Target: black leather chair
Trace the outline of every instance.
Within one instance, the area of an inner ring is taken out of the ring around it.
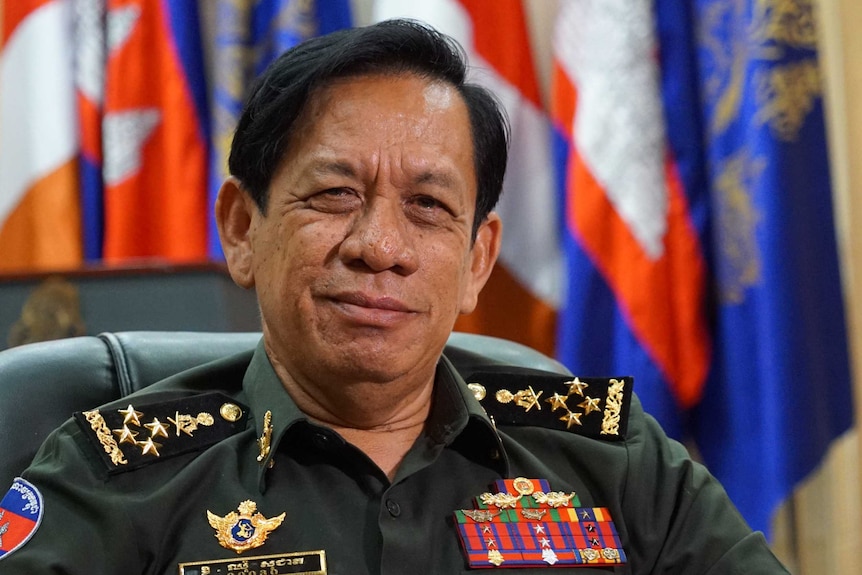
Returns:
[[[260,333],[140,332],[118,332],[31,344],[0,352],[0,494],[27,467],[45,438],[75,412],[89,409],[122,397],[183,370],[223,357],[250,350],[255,347],[260,338]],[[501,363],[563,373],[569,373],[562,364],[528,347],[507,340],[472,334],[452,333],[445,353],[465,376],[482,364]]]

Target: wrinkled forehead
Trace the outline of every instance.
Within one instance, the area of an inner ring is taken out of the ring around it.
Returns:
[[[403,144],[409,142],[431,146],[436,145],[447,152],[452,151],[473,159],[474,144],[468,107],[458,88],[444,81],[413,74],[370,74],[342,77],[315,88],[293,126],[287,148],[296,151],[311,140],[323,139],[336,144],[338,136],[369,137],[369,144],[374,137],[385,135],[391,144]]]
[[[417,104],[421,103],[427,112],[432,113],[461,108],[466,112],[467,104],[456,86],[444,80],[410,72],[376,72],[370,73],[335,77],[314,86],[309,93],[305,103],[297,117],[297,123],[317,119],[325,107],[334,100],[338,100],[343,92],[348,89],[356,95],[356,85],[365,86],[368,92],[372,92],[379,86],[392,86],[401,81],[413,83],[417,87],[409,97],[411,102]]]

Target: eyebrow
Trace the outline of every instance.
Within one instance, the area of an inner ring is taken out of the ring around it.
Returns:
[[[322,160],[312,164],[311,168],[313,173],[320,175],[337,175],[346,177],[357,178],[359,177],[357,169],[348,161],[336,160]],[[456,180],[451,174],[441,171],[426,170],[420,173],[411,181],[416,185],[423,185],[427,184],[445,189],[453,189],[457,187]]]
[[[315,163],[312,167],[312,171],[316,174],[332,174],[350,177],[356,177],[357,175],[356,170],[349,163],[340,161],[323,161],[325,162]]]
[[[415,180],[415,183],[420,184],[429,184],[444,188],[451,189],[455,187],[455,183],[451,175],[446,173],[426,171],[421,173]]]

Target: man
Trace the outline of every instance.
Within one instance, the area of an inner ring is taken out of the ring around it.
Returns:
[[[525,574],[552,567],[579,573],[784,573],[759,534],[752,534],[713,478],[664,435],[631,395],[631,379],[582,379],[477,362],[468,386],[442,351],[458,313],[470,313],[499,253],[501,223],[492,210],[500,193],[506,158],[507,126],[491,94],[464,81],[464,59],[454,42],[419,24],[394,21],[314,39],[285,54],[257,81],[236,132],[230,159],[231,177],[222,187],[215,212],[231,275],[239,285],[257,290],[264,334],[257,351],[181,373],[119,403],[80,413],[51,437],[9,493],[40,511],[26,541],[0,559],[4,573],[132,574],[279,573],[460,573],[475,568],[520,567]]]

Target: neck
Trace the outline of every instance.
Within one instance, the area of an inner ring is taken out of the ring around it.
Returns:
[[[327,426],[339,433],[344,439],[362,451],[392,480],[402,460],[422,431],[430,411],[434,380],[434,373],[408,377],[389,382],[339,381],[335,382],[305,381],[295,377],[270,354],[270,359],[283,385],[301,411],[314,421]]]

